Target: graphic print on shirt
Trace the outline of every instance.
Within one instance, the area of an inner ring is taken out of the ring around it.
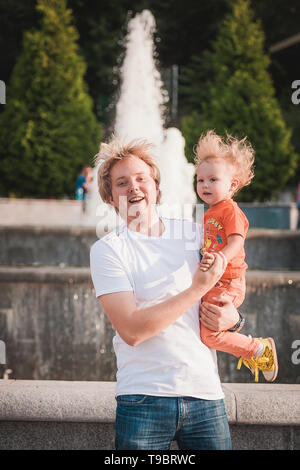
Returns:
[[[221,250],[226,244],[226,237],[224,232],[224,228],[220,222],[215,219],[211,217],[212,218],[208,218],[205,224],[205,236],[204,245],[201,251],[202,257],[205,252],[217,252]]]

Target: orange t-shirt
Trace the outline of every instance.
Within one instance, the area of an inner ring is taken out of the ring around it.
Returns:
[[[205,251],[212,252],[217,252],[222,250],[227,244],[227,236],[234,234],[238,234],[245,238],[249,227],[249,223],[245,215],[235,202],[231,199],[223,201],[209,208],[204,215],[204,244],[201,250],[202,255]],[[225,278],[237,278],[244,274],[248,266],[245,261],[245,252],[243,247],[238,254],[228,263],[226,270],[222,277]]]

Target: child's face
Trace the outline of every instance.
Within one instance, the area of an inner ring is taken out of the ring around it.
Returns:
[[[197,173],[197,192],[200,198],[209,205],[214,205],[223,200],[231,198],[238,185],[238,181],[234,176],[234,171],[232,165],[222,159],[211,158],[204,161],[198,166]]]

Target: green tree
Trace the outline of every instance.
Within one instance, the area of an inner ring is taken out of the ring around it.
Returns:
[[[97,122],[92,110],[92,101],[88,94],[83,78],[85,71],[85,62],[78,53],[78,34],[72,23],[71,10],[66,9],[65,0],[38,0],[37,9],[41,15],[41,26],[39,30],[25,32],[23,43],[23,50],[16,63],[7,90],[7,103],[0,117],[0,154],[3,177],[0,182],[0,194],[5,195],[13,194],[23,197],[73,196],[75,179],[82,165],[89,163],[96,152],[101,135],[101,127]]]
[[[202,111],[183,119],[182,128],[184,134],[187,138],[187,145],[190,157],[192,153],[192,146],[197,142],[189,140],[191,135],[199,135],[208,129],[213,128],[218,133],[225,136],[226,132],[238,137],[244,137],[246,134],[256,151],[256,162],[255,177],[251,185],[243,189],[238,196],[238,200],[249,201],[264,201],[269,199],[284,187],[286,183],[295,171],[297,164],[297,156],[291,143],[291,132],[286,125],[276,98],[273,84],[268,69],[270,61],[268,57],[264,52],[264,35],[259,22],[254,20],[250,5],[248,0],[238,0],[231,3],[232,12],[226,16],[221,26],[211,54],[209,58],[209,67],[211,72],[205,100],[197,107]]]
[[[23,31],[28,30],[38,23],[39,16],[35,6],[36,0],[26,0],[26,2],[21,2],[18,0],[0,0],[0,50],[6,52],[1,55],[1,79],[8,83],[12,70],[15,64],[16,58],[20,55],[23,33]]]

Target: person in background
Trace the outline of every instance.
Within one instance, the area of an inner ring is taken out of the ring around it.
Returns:
[[[81,172],[76,181],[75,196],[76,200],[82,200],[83,204],[82,206],[83,212],[85,212],[86,206],[86,195],[89,190],[90,184],[92,180],[92,168],[89,166],[84,166]]]

